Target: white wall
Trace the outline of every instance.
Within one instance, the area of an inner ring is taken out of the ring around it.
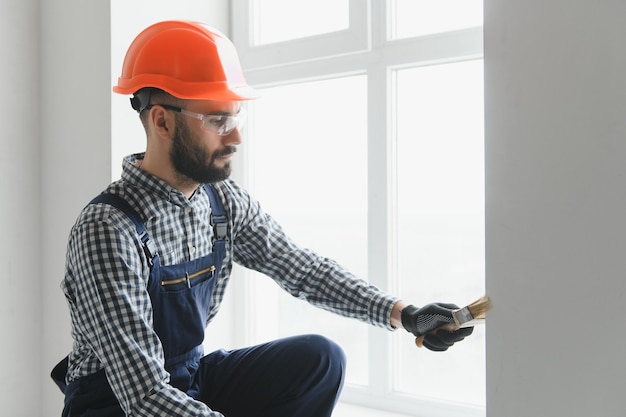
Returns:
[[[0,101],[1,143],[0,162],[0,274],[0,357],[2,361],[2,370],[0,380],[0,415],[35,416],[39,414],[38,403],[32,400],[31,393],[39,393],[41,360],[39,353],[42,340],[41,332],[40,239],[40,197],[39,102],[38,5],[36,0],[3,0],[0,10],[0,52],[3,62],[0,71],[2,97]]]
[[[70,351],[71,345],[68,310],[59,287],[63,274],[67,236],[78,212],[110,179],[111,96],[110,75],[110,30],[108,1],[88,2],[78,0],[41,0],[40,43],[40,100],[41,202],[41,261],[39,278],[42,297],[41,343],[40,348],[41,366],[38,372],[39,395],[28,395],[31,400],[41,398],[41,416],[60,415],[62,400],[61,392],[50,382],[49,373],[53,365]]]
[[[581,1],[561,0],[485,0],[487,211],[487,288],[496,306],[489,320],[487,342],[487,408],[489,417],[564,416],[626,417],[624,390],[626,332],[623,317],[626,286],[626,5],[623,0]]]

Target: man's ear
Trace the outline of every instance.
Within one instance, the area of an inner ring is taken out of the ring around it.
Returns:
[[[152,131],[157,135],[162,138],[169,139],[172,135],[174,131],[175,123],[175,118],[172,112],[166,111],[162,106],[154,105],[149,111],[149,121]]]

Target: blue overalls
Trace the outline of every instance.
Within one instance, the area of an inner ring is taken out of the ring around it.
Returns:
[[[90,203],[108,203],[123,211],[133,222],[151,264],[150,278],[147,287],[153,307],[153,326],[162,343],[165,359],[165,369],[170,375],[170,384],[228,417],[257,417],[330,416],[343,384],[345,357],[340,347],[325,338],[316,335],[296,336],[253,347],[228,352],[220,350],[204,356],[203,347],[204,333],[216,280],[226,254],[227,228],[223,205],[212,185],[204,185],[212,207],[211,222],[214,229],[213,252],[201,258],[171,266],[163,266],[141,219],[125,200],[113,194],[101,194]],[[84,415],[104,417],[125,416],[106,379],[104,369],[94,374],[79,379],[66,386],[64,382],[67,365],[67,357],[52,371],[52,377],[66,395],[63,417],[72,417]],[[249,401],[241,401],[244,395]]]

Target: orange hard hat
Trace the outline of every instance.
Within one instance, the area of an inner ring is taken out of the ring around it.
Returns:
[[[143,88],[150,87],[161,89],[178,98],[185,99],[214,100],[247,100],[256,98],[258,94],[246,83],[235,47],[229,39],[217,30],[202,23],[190,21],[164,21],[152,25],[144,30],[134,39],[127,52],[123,63],[122,74],[118,79],[118,84],[112,88],[114,92],[122,94],[134,94]]]

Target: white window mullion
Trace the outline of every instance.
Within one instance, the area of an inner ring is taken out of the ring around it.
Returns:
[[[482,58],[483,42],[483,33],[482,28],[473,28],[453,32],[422,37],[397,40],[387,42],[383,50],[381,59],[393,66],[409,65],[414,66],[417,62],[421,65],[435,64],[470,59]]]
[[[368,260],[369,258],[368,274],[370,282],[382,289],[389,290],[390,263],[389,208],[388,200],[389,188],[388,166],[389,152],[388,141],[380,139],[388,137],[388,112],[385,100],[375,99],[386,96],[387,72],[382,65],[374,65],[368,71]],[[387,391],[389,387],[389,346],[387,334],[380,332],[373,327],[370,331],[370,382],[372,390],[379,393]]]
[[[390,244],[392,240],[389,234],[390,209],[389,200],[389,187],[391,182],[389,176],[390,149],[389,144],[389,107],[388,92],[389,74],[384,62],[370,59],[367,72],[368,76],[368,222],[368,239],[369,279],[375,285],[385,290],[389,290],[391,273],[390,262]],[[370,353],[370,390],[378,397],[389,392],[391,383],[390,343],[388,334],[382,332],[378,329],[372,328],[369,333]],[[375,57],[383,48],[386,38],[386,15],[384,2],[373,2],[371,26],[372,53]]]

